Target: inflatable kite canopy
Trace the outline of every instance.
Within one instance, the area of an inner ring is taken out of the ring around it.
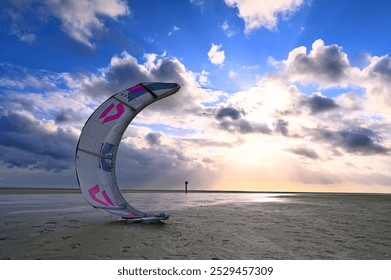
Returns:
[[[125,199],[118,187],[115,171],[117,151],[123,134],[130,123],[141,110],[152,103],[176,93],[181,87],[175,83],[157,83],[141,83],[114,95],[107,100],[96,109],[87,121],[82,130],[76,150],[76,172],[79,186],[86,200],[95,208],[103,210],[112,216],[119,219],[129,219],[137,221],[151,221],[168,219],[168,213],[153,214],[140,211],[131,206]]]

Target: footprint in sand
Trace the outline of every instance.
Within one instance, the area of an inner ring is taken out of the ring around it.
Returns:
[[[124,253],[128,252],[128,249],[132,248],[129,246],[126,246],[122,247],[122,248],[121,252]]]
[[[81,246],[81,244],[77,243],[74,243],[70,244],[70,247],[73,249],[75,249]]]
[[[69,235],[68,235],[61,237],[62,240],[66,240],[71,238],[73,236]]]
[[[89,255],[89,258],[93,259],[104,260],[108,260],[112,259],[112,256],[108,255]]]
[[[15,240],[17,239],[10,236],[2,236],[4,237],[0,237],[0,239],[1,241],[6,240]]]

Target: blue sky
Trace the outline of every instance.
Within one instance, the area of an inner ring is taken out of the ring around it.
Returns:
[[[141,113],[125,134],[118,163],[118,176],[124,187],[151,188],[181,188],[185,179],[198,188],[278,190],[285,191],[330,191],[391,192],[390,148],[391,62],[390,56],[391,38],[388,30],[391,14],[391,4],[387,1],[360,1],[290,0],[268,1],[223,0],[219,1],[188,0],[176,1],[69,0],[27,1],[11,0],[0,3],[0,127],[0,186],[78,187],[74,177],[73,155],[80,130],[94,108],[111,95],[138,82],[159,80],[182,83],[183,87],[177,95],[152,106]]]

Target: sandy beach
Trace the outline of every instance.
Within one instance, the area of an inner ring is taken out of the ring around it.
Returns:
[[[169,221],[147,224],[114,220],[88,205],[80,193],[72,193],[0,194],[0,259],[159,259],[341,259],[372,260],[391,259],[391,195],[325,194],[289,194],[269,195],[265,194],[183,193],[151,193],[125,194],[129,201],[144,210],[168,210],[170,214]]]

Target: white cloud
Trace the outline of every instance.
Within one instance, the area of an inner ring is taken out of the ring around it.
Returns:
[[[208,77],[210,73],[204,70],[203,70],[199,76],[198,77],[198,82],[203,86],[208,85],[209,83]]]
[[[175,25],[171,28],[171,29],[169,33],[168,32],[168,36],[171,36],[180,31],[180,28]]]
[[[241,0],[225,0],[225,2],[228,6],[237,8],[239,12],[238,16],[244,20],[245,24],[245,31],[247,34],[252,32],[254,29],[264,28],[272,30],[276,28],[279,18],[285,18],[292,14],[296,12],[304,2],[304,0],[285,0],[263,1]]]
[[[221,27],[223,31],[226,35],[227,37],[231,37],[235,35],[236,33],[236,32],[228,22],[227,19],[221,26]]]
[[[147,43],[151,43],[155,42],[155,38],[151,36],[147,36],[149,37],[144,37],[144,41]]]
[[[212,45],[209,51],[208,52],[208,56],[211,63],[216,65],[220,65],[220,66],[224,63],[225,59],[225,52],[221,50],[222,45],[220,45],[212,44]]]
[[[96,33],[105,29],[103,17],[109,18],[115,20],[121,16],[129,15],[130,10],[125,1],[119,0],[91,0],[87,1],[71,0],[67,1],[53,0],[48,0],[47,4],[53,16],[57,17],[61,21],[63,30],[72,38],[92,48],[94,47],[92,42]]]
[[[37,40],[37,36],[31,31],[31,27],[27,26],[27,25],[22,15],[18,12],[14,10],[10,9],[5,9],[3,13],[4,13],[4,15],[10,18],[12,22],[9,32],[10,35],[14,35],[15,36],[21,41],[30,44],[35,43]]]
[[[205,4],[205,0],[189,0],[192,5],[197,6],[201,9],[201,12],[204,8]]]
[[[142,57],[144,57],[146,61],[144,65],[145,65],[147,69],[149,69],[154,66],[154,62],[155,62],[157,58],[157,54],[151,53],[147,53]]]
[[[230,70],[228,74],[229,78],[232,78],[230,79],[235,78],[238,76],[238,73],[232,70]]]

